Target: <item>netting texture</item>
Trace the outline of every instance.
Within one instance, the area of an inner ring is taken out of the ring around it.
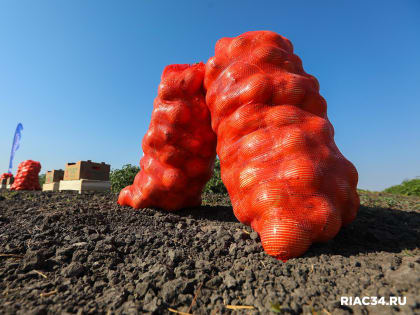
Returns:
[[[356,190],[358,175],[354,166],[341,154],[334,141],[334,131],[326,112],[326,102],[320,94],[318,81],[304,71],[300,58],[293,53],[293,46],[289,40],[273,32],[266,31],[246,32],[236,38],[222,38],[216,43],[215,56],[209,59],[206,65],[204,84],[207,92],[206,102],[210,110],[212,127],[217,135],[217,153],[220,159],[222,179],[230,195],[235,215],[239,221],[249,225],[259,233],[263,247],[268,254],[284,261],[302,255],[313,242],[326,241],[332,239],[344,224],[348,224],[355,218],[359,204],[359,198]]]
[[[38,175],[41,169],[41,165],[39,161],[27,160],[22,162],[18,165],[18,169],[13,183],[10,188],[12,190],[41,190],[39,179]]]
[[[203,84],[205,66],[202,62],[194,65],[170,65],[164,69],[158,91],[158,95],[154,102],[154,106],[150,126],[142,142],[142,146],[144,154],[140,161],[140,171],[136,176],[133,184],[123,189],[120,193],[118,203],[136,208],[156,207],[168,210],[175,210],[190,206],[201,206],[201,196],[205,183],[211,178],[216,152],[216,134],[211,130],[210,113],[205,103]]]

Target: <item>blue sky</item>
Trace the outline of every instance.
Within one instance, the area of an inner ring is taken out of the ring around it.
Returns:
[[[305,70],[318,78],[322,94],[327,100],[329,117],[336,130],[335,141],[344,155],[355,164],[359,172],[359,188],[380,190],[420,174],[420,2],[416,0],[388,1],[156,1],[149,0],[125,1],[11,1],[0,0],[0,172],[7,171],[13,134],[18,122],[23,124],[21,147],[16,154],[13,172],[21,161],[31,159],[41,161],[43,171],[65,167],[65,163],[81,160],[104,161],[116,169],[128,163],[137,165],[141,156],[141,140],[149,125],[153,103],[163,68],[166,64],[205,61],[213,55],[215,42],[222,37],[232,37],[251,30],[272,30],[290,39],[303,62]]]

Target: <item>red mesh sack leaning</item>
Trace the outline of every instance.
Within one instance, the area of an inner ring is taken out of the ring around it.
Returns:
[[[263,247],[268,254],[284,261],[302,255],[313,242],[327,241],[333,238],[344,224],[349,224],[355,217],[360,203],[356,189],[358,178],[357,170],[340,152],[334,142],[334,130],[327,117],[325,100],[319,95],[319,85],[316,79],[304,71],[300,59],[294,54],[291,41],[273,32],[266,31],[246,32],[235,38],[222,38],[216,43],[215,56],[207,61],[204,85],[207,90],[206,101],[211,112],[212,126],[218,137],[217,151],[221,164],[221,177],[230,195],[235,215],[239,221],[249,225],[259,233]]]
[[[205,102],[205,98],[203,90],[204,64],[199,63],[194,65],[170,65],[164,69],[158,91],[158,95],[154,102],[154,106],[150,126],[142,142],[142,146],[144,154],[140,162],[140,171],[136,176],[133,184],[123,189],[120,193],[117,203],[135,208],[157,207],[169,210],[176,210],[184,207],[201,205],[201,194],[204,186],[211,176],[215,157],[216,137],[210,126],[210,114]]]
[[[31,160],[27,160],[20,163],[18,167],[17,173],[14,181],[10,189],[13,190],[41,190],[39,179],[38,175],[41,169],[41,163],[36,161]]]

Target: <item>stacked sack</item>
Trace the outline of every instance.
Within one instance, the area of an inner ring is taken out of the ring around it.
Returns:
[[[334,132],[326,112],[326,102],[319,93],[318,80],[304,72],[300,58],[294,54],[291,41],[273,32],[265,31],[246,32],[235,38],[222,38],[216,43],[215,54],[207,63],[204,84],[207,90],[206,101],[211,113],[212,128],[218,136],[217,151],[221,164],[221,177],[230,195],[235,215],[242,223],[250,225],[260,236],[263,247],[268,254],[284,261],[302,255],[313,242],[327,241],[333,238],[344,224],[348,224],[355,218],[359,205],[359,198],[356,190],[358,175],[354,166],[342,155],[334,142]]]
[[[20,163],[18,167],[17,173],[13,184],[10,189],[13,190],[41,190],[39,179],[38,175],[41,169],[41,163],[36,161],[31,160],[27,160]]]
[[[140,162],[141,171],[135,177],[133,184],[123,189],[120,193],[118,200],[119,205],[128,205],[136,209],[150,207],[156,207],[168,210],[175,210],[190,206],[201,206],[201,194],[205,184],[211,177],[215,158],[216,136],[210,126],[210,114],[206,104],[203,88],[204,70],[205,66],[202,62],[194,65],[170,65],[164,69],[158,91],[158,95],[154,102],[154,107],[149,128],[143,139],[142,146],[144,154]]]

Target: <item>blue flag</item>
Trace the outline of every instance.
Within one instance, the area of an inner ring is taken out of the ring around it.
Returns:
[[[23,127],[21,123],[20,122],[17,126],[14,136],[11,153],[10,158],[8,173],[11,173],[12,169],[12,165],[15,153],[18,149],[20,144],[21,134],[22,129],[23,131]]]

